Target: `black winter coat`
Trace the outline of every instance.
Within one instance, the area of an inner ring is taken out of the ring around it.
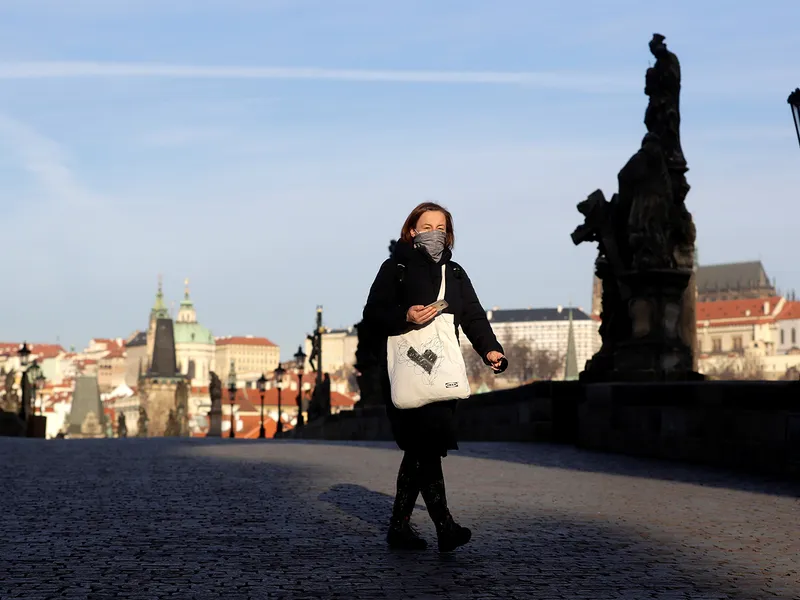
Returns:
[[[435,301],[440,291],[442,262],[446,264],[446,283],[445,300],[450,304],[444,312],[454,314],[457,337],[459,325],[487,365],[486,355],[491,351],[503,352],[468,276],[458,264],[451,261],[451,254],[448,249],[438,264],[409,243],[398,242],[392,257],[383,263],[373,284],[364,310],[362,326],[369,327],[375,337],[375,349],[382,365],[384,397],[395,440],[402,450],[446,456],[448,450],[457,449],[455,414],[456,401],[438,402],[414,409],[398,409],[392,404],[387,366],[386,343],[388,336],[405,333],[412,327],[405,316],[412,305],[427,305]]]

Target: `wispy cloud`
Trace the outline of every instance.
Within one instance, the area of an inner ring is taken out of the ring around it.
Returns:
[[[32,176],[39,185],[47,192],[48,196],[62,206],[74,208],[89,208],[98,206],[101,202],[100,197],[82,185],[77,179],[68,164],[65,153],[58,142],[38,132],[23,122],[9,116],[0,114],[0,134],[19,161],[19,167]]]
[[[624,75],[603,75],[581,72],[438,71],[406,70],[377,70],[288,67],[176,65],[151,63],[126,63],[59,61],[55,62],[26,62],[0,63],[0,79],[98,78],[136,78],[237,79],[304,80],[393,83],[512,85],[598,93],[615,93],[626,92],[641,85],[640,77]]]

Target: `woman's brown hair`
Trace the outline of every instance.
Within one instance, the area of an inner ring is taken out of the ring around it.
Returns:
[[[452,215],[447,209],[438,204],[431,202],[424,202],[415,207],[405,221],[401,231],[400,241],[408,243],[412,243],[413,238],[411,234],[412,229],[415,229],[418,222],[424,213],[429,212],[440,212],[445,215],[446,223],[446,246],[452,250],[455,240]]]

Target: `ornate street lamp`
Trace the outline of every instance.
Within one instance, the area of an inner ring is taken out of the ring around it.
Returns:
[[[298,408],[297,425],[298,428],[303,426],[304,424],[302,405],[302,377],[303,377],[306,355],[303,351],[300,345],[297,352],[294,356],[296,369],[298,374],[298,387],[297,404]]]
[[[40,378],[43,379],[41,367],[38,364],[37,360],[34,360],[31,365],[26,370],[23,375],[27,378],[30,385],[31,395],[31,414],[36,415],[36,393]]]
[[[229,438],[235,438],[235,429],[234,406],[235,398],[237,389],[236,384],[236,375],[235,370],[234,361],[232,358],[228,378],[228,388],[231,414],[230,419],[231,423],[230,427]]]
[[[794,123],[798,139],[798,143],[800,143],[800,88],[798,88],[793,92],[792,92],[788,98],[788,102],[791,107]]]
[[[43,405],[41,395],[41,391],[43,390],[46,379],[44,375],[40,373],[36,379],[36,386],[35,386],[40,398],[39,403],[39,415],[43,414]]]
[[[23,368],[27,366],[29,357],[31,353],[30,349],[28,347],[25,341],[19,349],[17,354],[18,354],[20,360],[20,364]]]
[[[274,376],[278,393],[278,417],[276,427],[276,436],[283,432],[282,421],[282,397],[281,399],[283,377],[286,372],[280,364],[274,371]]]
[[[30,349],[28,347],[25,341],[17,353],[20,361],[21,379],[27,377],[27,370],[28,360],[31,353]],[[21,386],[23,386],[20,397],[20,403],[19,416],[23,421],[26,420],[28,408],[26,405],[27,401],[24,390],[24,381],[21,380]]]
[[[259,439],[264,439],[266,435],[264,423],[264,402],[266,387],[267,379],[262,372],[262,376],[257,380],[257,387],[260,394],[261,409]]]

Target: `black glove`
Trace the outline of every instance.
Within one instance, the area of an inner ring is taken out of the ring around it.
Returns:
[[[507,368],[509,363],[506,357],[503,357],[500,362],[500,366],[498,370],[494,371],[495,374],[498,375],[504,372]]]

